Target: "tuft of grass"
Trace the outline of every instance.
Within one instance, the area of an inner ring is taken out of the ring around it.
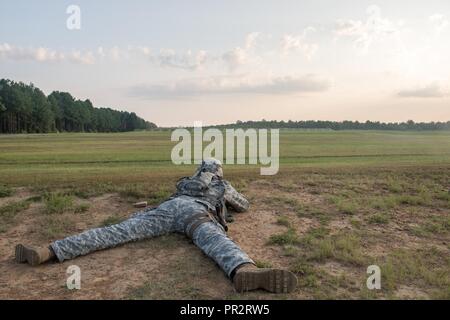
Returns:
[[[324,227],[319,227],[317,228],[313,228],[308,231],[300,240],[300,243],[304,245],[309,246],[316,240],[319,239],[323,239],[329,234],[330,230]]]
[[[74,191],[73,192],[74,196],[75,196],[82,199],[87,199],[92,196],[95,194],[87,190],[76,190]]]
[[[57,239],[66,236],[70,229],[73,225],[72,222],[67,219],[60,216],[49,215],[45,217],[39,230],[39,234],[46,239]]]
[[[0,208],[0,224],[3,228],[2,229],[4,232],[6,229],[5,225],[11,223],[19,212],[25,210],[30,206],[30,202],[25,200],[26,201],[20,201],[9,203],[5,205]]]
[[[255,260],[255,263],[258,268],[272,268],[272,264],[270,262],[266,261],[259,260]]]
[[[332,196],[331,198],[330,196],[330,201],[335,205],[338,211],[339,212],[346,215],[353,215],[358,212],[359,207],[355,201],[350,199],[344,199],[340,197],[336,196]]]
[[[291,224],[289,220],[286,216],[279,216],[277,220],[277,224],[290,228],[291,226]]]
[[[337,207],[340,213],[347,215],[354,215],[357,211],[358,207],[357,206],[354,202],[350,201],[342,201],[337,204]]]
[[[279,196],[269,197],[264,199],[264,202],[269,205],[274,205],[278,207],[284,206],[282,207],[297,208],[299,205],[297,199],[287,196],[281,195]]]
[[[334,259],[334,260],[359,266],[363,265],[367,262],[367,258],[363,254],[360,242],[360,238],[352,234],[338,234],[323,238],[314,237],[303,243],[306,243],[308,250],[307,259],[311,261],[323,262],[329,259]]]
[[[79,198],[86,199],[97,196],[100,196],[106,193],[118,192],[121,188],[111,183],[104,183],[100,182],[100,183],[91,184],[87,185],[83,185],[82,187],[76,187],[71,193],[75,196]]]
[[[397,206],[398,202],[396,197],[391,195],[391,196],[380,197],[376,197],[372,198],[369,202],[369,206],[374,209],[381,210],[386,210],[391,209]]]
[[[172,192],[170,190],[163,188],[161,188],[159,189],[150,193],[150,198],[148,202],[151,205],[155,205],[159,204],[163,201],[167,199],[171,196]]]
[[[33,202],[37,203],[42,201],[43,200],[43,196],[41,195],[35,195],[37,196],[32,196],[26,199],[26,201]]]
[[[403,192],[403,188],[401,184],[401,183],[394,179],[393,178],[389,178],[386,184],[388,190],[392,193],[399,193]]]
[[[78,205],[74,207],[74,213],[83,213],[89,210],[90,205],[86,203],[85,203]]]
[[[0,185],[0,198],[4,197],[8,197],[12,195],[13,193],[13,189],[9,187],[2,185]]]
[[[439,191],[437,195],[436,196],[435,195],[436,199],[446,201],[450,201],[450,192],[448,191]]]
[[[133,184],[127,184],[122,186],[121,186],[119,190],[119,194],[121,197],[135,199],[141,199],[147,197],[148,194],[143,190],[143,188],[137,185]]]
[[[359,219],[355,218],[351,218],[350,220],[350,224],[354,227],[358,229],[361,228],[362,224],[362,221]]]
[[[418,195],[412,195],[406,194],[398,196],[398,203],[403,205],[420,206],[426,206],[431,204],[431,198],[429,194],[425,193],[422,193]]]
[[[269,239],[268,244],[271,245],[293,245],[298,243],[299,242],[299,238],[296,233],[296,232],[293,228],[289,228],[286,232],[280,234],[274,235],[272,235]]]
[[[298,253],[298,248],[296,246],[292,245],[285,245],[283,248],[283,255],[287,257],[293,257],[297,255]]]
[[[73,197],[68,195],[66,195],[59,193],[49,193],[44,196],[44,202],[45,206],[44,213],[49,214],[61,214],[68,211],[73,209]]]
[[[445,291],[450,287],[450,274],[447,272],[450,265],[450,257],[434,247],[416,250],[399,249],[392,252],[382,261],[375,263],[380,266],[382,278],[382,288],[388,291],[393,291],[403,284],[414,285],[421,287],[430,287],[434,289],[437,294],[445,295]]]
[[[304,217],[317,219],[321,225],[327,225],[331,220],[331,215],[320,208],[311,206],[312,205],[302,204],[301,203],[296,206],[295,210],[297,214],[298,217]]]
[[[371,215],[368,219],[368,223],[373,224],[385,224],[389,223],[390,218],[389,215],[382,213],[376,213],[378,214]]]
[[[123,219],[121,217],[115,216],[111,216],[102,221],[101,226],[108,226],[120,223]]]
[[[423,224],[416,226],[411,229],[412,233],[419,237],[425,237],[437,235],[444,235],[450,233],[450,217],[444,216],[433,216],[427,221]]]
[[[303,288],[318,288],[320,280],[317,273],[316,268],[310,264],[303,261],[299,259],[291,266],[290,271],[300,276],[298,279],[299,281],[299,286]]]

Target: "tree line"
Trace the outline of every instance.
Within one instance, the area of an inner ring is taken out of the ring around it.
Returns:
[[[297,121],[275,121],[262,120],[260,121],[238,121],[233,124],[214,126],[220,128],[276,128],[299,129],[317,129],[340,130],[389,130],[406,131],[410,130],[414,131],[433,130],[450,130],[450,121],[444,122],[415,122],[411,120],[404,122],[389,122],[389,123],[369,121],[362,122],[356,121],[344,121],[340,122],[334,121],[309,120]]]
[[[26,84],[6,79],[0,79],[0,133],[37,133],[60,132],[120,132],[156,128],[155,124],[144,120],[132,112],[119,111],[108,108],[97,108],[93,106],[90,100],[77,100],[70,93],[55,91],[47,96],[38,88],[31,84]]]

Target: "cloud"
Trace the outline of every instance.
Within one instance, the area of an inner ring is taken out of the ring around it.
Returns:
[[[190,50],[182,54],[178,54],[175,50],[171,49],[161,49],[159,54],[155,59],[159,65],[163,67],[167,67],[178,68],[188,70],[196,70],[200,69],[204,66],[208,59],[208,56],[205,50],[200,50],[195,54]]]
[[[64,59],[64,55],[53,50],[47,48],[41,47],[36,48],[30,47],[19,47],[11,45],[5,43],[0,45],[0,58],[6,59],[17,60],[32,60],[41,62],[50,61],[59,61]]]
[[[372,43],[385,37],[397,33],[402,24],[401,22],[395,23],[388,19],[382,17],[381,10],[378,6],[373,5],[368,7],[366,11],[368,16],[366,21],[347,19],[341,19],[337,21],[334,33],[337,37],[347,37],[352,39],[355,46],[365,52],[368,50]]]
[[[448,27],[449,23],[449,22],[445,17],[444,15],[440,14],[434,14],[429,17],[430,24],[431,23],[435,29],[435,32],[439,34],[445,29]]]
[[[315,75],[310,74],[297,77],[286,76],[282,77],[270,77],[258,79],[254,79],[243,76],[226,76],[186,79],[167,84],[157,84],[136,86],[129,89],[129,95],[149,99],[170,99],[222,94],[222,95],[235,94],[273,94],[271,95],[323,92],[328,90],[330,86],[330,82],[326,79],[321,78]]]
[[[447,96],[447,93],[442,89],[438,83],[433,83],[423,87],[419,87],[411,89],[402,90],[397,93],[397,96],[403,98],[441,98]]]
[[[90,65],[94,64],[96,60],[93,53],[89,51],[85,53],[84,53],[80,51],[75,51],[68,55],[68,60],[75,63],[82,64],[86,64]]]
[[[313,27],[309,27],[305,29],[300,35],[292,35],[288,34],[283,36],[281,43],[282,55],[286,55],[292,52],[299,52],[303,54],[308,60],[312,60],[311,59],[318,49],[318,45],[314,43],[311,43],[306,40],[308,33],[316,31]]]
[[[246,36],[245,42],[243,47],[236,47],[231,50],[226,52],[222,55],[222,59],[225,63],[230,71],[234,71],[240,67],[252,62],[257,61],[253,54],[253,49],[255,48],[256,42],[260,34],[257,32],[253,32]]]
[[[231,72],[232,71],[233,71],[237,69],[237,68],[246,64],[248,60],[248,54],[246,50],[239,47],[234,48],[234,49],[223,54],[222,58],[225,63]]]
[[[259,37],[260,37],[260,33],[258,32],[253,32],[248,34],[247,35],[245,41],[245,48],[246,50],[250,50],[254,48]]]
[[[40,47],[22,47],[11,45],[5,43],[0,45],[0,59],[5,59],[19,61],[53,62],[69,61],[74,63],[81,64],[91,64],[95,63],[95,58],[93,53],[89,51],[88,52],[74,51],[68,53],[60,52],[48,48]]]

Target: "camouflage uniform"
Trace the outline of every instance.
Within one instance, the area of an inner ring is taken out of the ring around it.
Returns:
[[[78,235],[72,236],[53,242],[51,246],[60,262],[98,250],[109,248],[132,241],[150,238],[173,232],[186,233],[200,249],[211,258],[230,276],[234,269],[243,263],[254,263],[226,234],[227,227],[225,222],[226,206],[232,207],[237,212],[247,211],[249,202],[226,181],[222,179],[221,163],[214,159],[204,160],[193,177],[181,179],[177,185],[177,192],[169,199],[156,208],[143,210],[134,214],[128,219],[115,225],[89,230]]]

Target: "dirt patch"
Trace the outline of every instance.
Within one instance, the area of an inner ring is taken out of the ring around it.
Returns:
[[[34,268],[13,262],[13,248],[18,242],[38,245],[47,245],[58,238],[103,225],[111,221],[121,221],[136,211],[129,202],[113,192],[85,200],[75,199],[75,205],[88,204],[83,212],[68,212],[58,215],[44,215],[43,202],[32,202],[28,208],[17,214],[8,229],[0,234],[0,299],[196,299],[200,298],[213,299],[249,298],[254,299],[286,298],[291,299],[330,298],[361,298],[360,288],[365,278],[366,267],[333,261],[313,263],[313,271],[305,269],[297,272],[303,286],[288,295],[274,295],[259,291],[241,295],[235,293],[230,281],[221,270],[183,235],[171,235],[128,244],[61,263],[52,263]],[[373,258],[384,257],[394,249],[403,248],[415,249],[423,247],[429,241],[409,234],[405,226],[412,220],[411,216],[402,212],[386,225],[371,225],[363,224],[364,232],[352,225],[351,220],[356,218],[364,222],[364,216],[348,216],[336,213],[326,202],[321,192],[312,194],[299,184],[287,183],[278,186],[271,181],[257,180],[248,184],[245,193],[251,200],[251,208],[249,212],[234,215],[235,221],[229,225],[229,236],[255,260],[275,267],[290,268],[302,263],[301,259],[303,247],[299,244],[296,249],[300,254],[296,256],[287,255],[282,245],[267,245],[271,236],[285,232],[288,227],[280,222],[280,217],[288,221],[300,239],[321,226],[328,231],[323,237],[360,231],[363,253]],[[67,268],[74,264],[82,269],[82,290],[71,291],[66,288]],[[426,289],[403,285],[397,288],[393,295],[398,298],[428,298]],[[11,202],[25,200],[36,195],[24,188],[19,188],[12,197],[0,199],[0,206]],[[313,214],[300,215],[296,203],[304,204],[320,209],[317,214],[328,217],[326,224]],[[442,251],[449,250],[446,238],[432,242]],[[284,196],[285,203],[266,204],[261,199],[279,199]],[[351,243],[337,243],[344,254]],[[327,242],[322,242],[324,255],[328,254]]]

